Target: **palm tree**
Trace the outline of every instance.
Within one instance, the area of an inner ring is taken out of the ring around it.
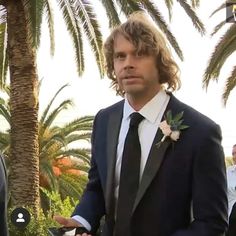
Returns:
[[[58,95],[67,85],[63,85],[57,92],[44,111],[39,122],[39,147],[40,153],[39,157],[40,163],[40,186],[46,188],[51,191],[59,192],[63,200],[68,195],[77,199],[81,195],[87,180],[87,174],[90,164],[90,148],[78,148],[78,141],[85,141],[89,144],[92,130],[93,116],[87,116],[76,119],[59,127],[54,124],[58,115],[70,106],[71,106],[71,99],[65,100],[58,106],[50,112],[54,101]],[[75,142],[77,143],[76,148],[72,146]]]
[[[10,97],[11,129],[10,133],[11,137],[11,143],[9,155],[10,161],[9,187],[11,190],[12,203],[16,206],[22,206],[26,205],[34,208],[34,211],[37,215],[39,203],[39,148],[38,137],[39,129],[37,117],[38,117],[38,80],[36,66],[36,51],[40,43],[41,26],[43,13],[45,13],[48,23],[51,39],[51,51],[53,54],[54,48],[54,37],[52,7],[50,1],[46,0],[0,0],[0,27],[1,43],[0,41],[1,56],[0,61],[1,81],[4,83],[6,79],[6,72],[9,65],[10,77]],[[78,71],[80,75],[84,71],[82,36],[81,28],[83,28],[93,49],[101,74],[103,74],[103,60],[101,54],[101,49],[102,45],[101,34],[91,5],[85,1],[78,5],[77,1],[58,0],[59,7],[61,9],[69,31],[72,36],[76,55]]]
[[[82,141],[89,144],[92,130],[93,116],[85,116],[74,120],[61,126],[58,126],[54,124],[57,120],[58,116],[72,105],[72,100],[68,99],[60,103],[56,108],[52,109],[54,102],[57,97],[67,85],[63,85],[56,93],[50,101],[48,105],[43,112],[39,120],[39,170],[40,187],[52,192],[59,192],[63,200],[68,196],[76,199],[81,196],[83,190],[87,181],[87,174],[90,162],[90,148],[78,148],[79,142]],[[6,157],[8,162],[10,143],[9,129],[5,131],[0,131],[0,150]],[[9,118],[10,116],[9,105],[7,99],[4,100],[0,97],[0,116],[2,116],[10,126]],[[41,205],[44,210],[48,204],[48,199],[44,196],[46,196],[43,191],[40,192],[41,200]],[[75,142],[76,142],[76,149],[74,146]]]
[[[219,76],[222,68],[227,60],[236,50],[236,24],[229,24],[225,22],[227,21],[222,21],[216,26],[215,27],[213,33],[212,31],[212,36],[218,32],[222,27],[227,28],[226,32],[224,34],[220,39],[210,57],[207,67],[206,67],[203,79],[203,86],[207,88],[209,85],[210,81],[218,81]],[[222,95],[222,99],[225,106],[231,92],[236,86],[236,64],[232,69],[231,73],[226,79],[224,90],[224,91]],[[212,14],[213,15],[217,12],[221,10],[226,10],[227,4],[228,3],[224,3],[216,9]],[[231,3],[235,2],[236,5],[236,1],[234,0],[235,1],[230,1]]]
[[[3,88],[6,80],[7,68],[9,68],[10,76],[10,98],[11,128],[10,132],[11,138],[11,143],[9,155],[10,161],[10,167],[9,186],[11,190],[13,205],[18,206],[26,205],[34,208],[34,211],[37,215],[39,202],[39,147],[38,138],[39,128],[37,119],[38,115],[38,81],[36,61],[36,51],[40,44],[41,26],[44,13],[48,22],[51,44],[51,52],[53,55],[54,49],[54,35],[52,6],[50,0],[0,0],[0,75]],[[83,30],[93,50],[101,75],[104,73],[104,64],[101,50],[102,46],[102,36],[92,2],[85,0],[57,0],[58,5],[63,15],[68,31],[71,35],[76,57],[77,69],[80,76],[84,70],[84,56],[82,30]],[[158,9],[158,5],[149,0],[136,1],[132,0],[119,0],[115,1],[109,0],[100,0],[106,11],[109,21],[111,27],[120,22],[120,17],[118,13],[120,11],[127,15],[136,10],[144,10],[148,12],[163,31],[181,59],[183,59],[182,52],[176,40],[170,31],[162,15]],[[204,33],[204,29],[203,25],[196,15],[193,7],[197,7],[200,1],[194,0],[189,5],[186,0],[177,0],[192,20],[196,28],[202,33]],[[170,16],[173,3],[172,0],[165,0],[166,5],[169,10]]]

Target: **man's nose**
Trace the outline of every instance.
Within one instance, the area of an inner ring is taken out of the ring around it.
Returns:
[[[124,69],[130,69],[134,68],[134,58],[130,55],[128,55],[125,60],[124,65]]]

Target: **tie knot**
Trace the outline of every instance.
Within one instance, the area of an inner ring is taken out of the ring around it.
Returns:
[[[139,124],[144,118],[140,113],[136,112],[132,113],[130,116],[131,118],[130,123],[130,127],[138,127]]]

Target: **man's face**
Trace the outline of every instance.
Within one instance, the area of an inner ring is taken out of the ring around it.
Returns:
[[[160,89],[160,85],[158,77],[158,71],[156,65],[155,57],[153,55],[149,55],[140,53],[137,53],[137,51],[133,44],[124,37],[122,35],[118,35],[114,42],[114,70],[120,90],[124,91],[128,96],[135,97],[153,97]]]
[[[236,164],[236,146],[234,146],[232,150],[232,153],[234,164]]]

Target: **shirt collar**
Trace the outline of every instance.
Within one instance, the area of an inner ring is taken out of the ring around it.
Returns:
[[[163,90],[161,89],[153,98],[138,111],[141,115],[145,117],[149,122],[154,123],[157,119],[159,115],[160,111],[161,112],[164,105],[167,105],[167,100],[169,100],[170,96]],[[129,116],[134,112],[138,112],[131,107],[127,99],[128,98],[125,98],[123,115],[123,119],[129,119]]]

